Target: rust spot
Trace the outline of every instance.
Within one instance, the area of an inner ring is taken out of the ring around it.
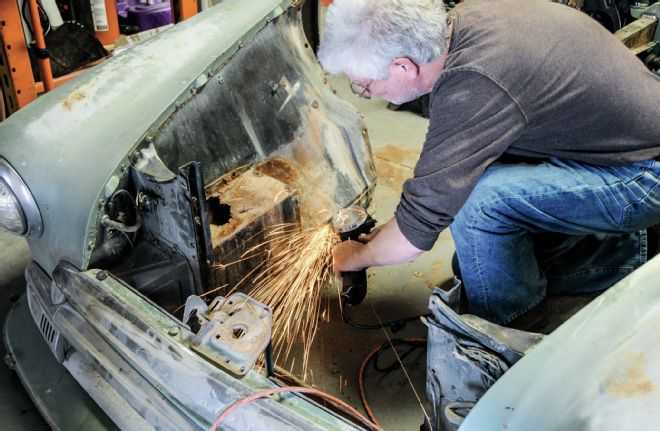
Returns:
[[[283,159],[277,158],[271,158],[255,166],[255,170],[263,174],[276,179],[290,186],[294,185],[298,179],[299,175],[297,171],[292,164]]]
[[[403,166],[412,169],[415,165],[419,157],[419,152],[414,150],[402,148],[396,145],[390,144],[375,150],[374,156]]]
[[[79,102],[83,100],[87,97],[87,93],[79,90],[75,90],[70,93],[66,99],[62,102],[63,108],[68,111],[71,111],[74,105]]]
[[[376,171],[380,184],[393,191],[399,194],[401,191],[403,183],[408,179],[412,177],[412,173],[410,169],[382,159],[376,158]]]
[[[238,227],[242,225],[242,221],[241,217],[237,216],[233,216],[227,223],[220,225],[210,225],[212,236],[212,238],[220,238],[225,237],[231,234],[236,231]]]
[[[434,276],[442,272],[445,268],[444,269],[444,264],[445,264],[443,260],[434,260],[432,263],[431,272]]]
[[[646,395],[654,391],[655,387],[653,383],[646,374],[645,367],[646,358],[644,353],[639,354],[626,361],[627,369],[617,372],[604,382],[604,388],[607,393],[616,398],[629,398]]]

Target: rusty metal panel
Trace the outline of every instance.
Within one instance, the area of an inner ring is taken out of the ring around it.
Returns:
[[[375,180],[372,155],[362,120],[351,106],[334,95],[305,37],[297,10],[292,8],[270,23],[252,40],[245,43],[228,64],[206,81],[195,97],[179,108],[154,136],[154,144],[164,163],[172,170],[188,160],[203,160],[204,178],[209,182],[241,166],[262,162],[273,157],[288,161],[291,173],[284,182],[297,193],[303,226],[327,221],[340,209],[351,204],[369,188]]]
[[[243,256],[247,251],[264,243],[268,231],[266,227],[299,222],[299,217],[297,201],[292,195],[292,191],[285,183],[261,170],[257,167],[246,171],[238,175],[231,174],[208,186],[206,190],[213,251],[216,265],[215,278],[217,286],[227,285],[232,287],[240,285],[243,289],[251,287],[251,281],[258,273],[258,267],[264,260],[268,249],[260,249],[249,256]]]

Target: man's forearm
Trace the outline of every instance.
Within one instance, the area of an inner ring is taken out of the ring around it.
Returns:
[[[382,266],[407,262],[416,258],[424,252],[417,248],[410,243],[401,232],[398,226],[396,219],[392,218],[383,226],[375,237],[367,243],[365,247],[360,248],[355,257],[362,267]]]

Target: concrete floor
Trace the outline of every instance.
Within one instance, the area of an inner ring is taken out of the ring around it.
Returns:
[[[0,365],[0,419],[2,423],[1,429],[9,431],[30,430],[48,430],[49,428],[26,393],[14,371],[7,367],[3,361]],[[0,293],[0,321],[4,324],[5,318],[12,304],[25,290],[25,282],[23,272],[30,258],[29,250],[24,239],[7,233],[4,229],[0,229]],[[5,353],[4,338],[0,348],[0,354],[4,359]]]
[[[373,203],[372,213],[381,224],[392,217],[400,195],[402,183],[411,175],[423,142],[428,122],[410,113],[388,111],[384,101],[359,99],[351,93],[344,78],[330,77],[339,96],[353,103],[364,117],[368,128],[378,176]],[[431,288],[451,278],[450,263],[454,247],[448,232],[444,232],[433,250],[412,263],[369,270],[369,292],[365,302],[351,310],[352,318],[362,322],[375,322],[378,317],[381,321],[424,314]],[[310,382],[324,390],[339,395],[352,405],[360,406],[357,384],[357,372],[364,357],[371,349],[387,340],[383,331],[357,331],[341,323],[336,302],[330,298],[330,322],[321,324],[316,348],[312,353],[311,362],[314,372]],[[374,412],[385,430],[417,430],[423,419],[423,413],[406,377],[399,369],[385,375],[368,368],[366,376],[366,392]],[[0,416],[5,430],[39,430],[48,428],[22,387],[13,371],[5,366],[0,366]],[[3,322],[12,302],[26,289],[22,271],[29,260],[29,251],[24,240],[0,230],[0,289],[3,293],[0,300],[0,318]],[[425,362],[425,351],[419,349],[406,358],[404,364],[419,396],[424,398]],[[426,336],[426,328],[419,322],[413,322],[404,330],[390,337]],[[392,356],[383,357],[383,362],[394,360]],[[4,344],[0,348],[4,357]]]

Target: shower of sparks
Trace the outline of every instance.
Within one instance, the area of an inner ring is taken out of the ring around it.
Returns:
[[[322,298],[323,288],[329,283],[337,283],[332,271],[332,249],[340,240],[328,223],[316,227],[303,229],[297,225],[282,226],[274,229],[266,235],[266,241],[269,251],[265,264],[253,281],[253,288],[250,293],[252,297],[273,309],[273,343],[275,347],[276,358],[285,360],[289,357],[292,347],[300,343],[302,347],[302,378],[307,378],[309,356],[320,320],[327,316],[322,309]],[[248,251],[247,255],[263,247],[260,245]]]

